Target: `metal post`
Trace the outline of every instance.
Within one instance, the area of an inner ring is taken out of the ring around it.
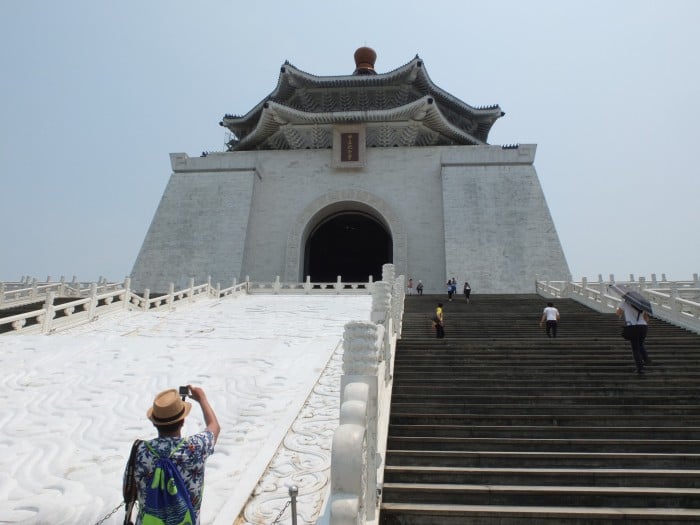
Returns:
[[[289,493],[291,500],[291,511],[292,525],[297,525],[296,498],[298,494],[298,488],[295,484],[289,487]]]

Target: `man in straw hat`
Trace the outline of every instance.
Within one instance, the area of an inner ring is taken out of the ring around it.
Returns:
[[[146,414],[157,430],[158,437],[149,441],[138,443],[135,450],[135,462],[133,470],[133,481],[137,488],[137,499],[139,503],[139,509],[143,509],[146,490],[152,479],[155,469],[156,458],[154,452],[160,457],[171,457],[187,486],[196,516],[195,523],[199,524],[199,517],[202,500],[205,462],[214,451],[214,446],[220,432],[220,425],[203,389],[192,385],[187,385],[187,395],[180,395],[176,389],[165,390],[158,394]],[[182,439],[181,434],[184,422],[192,407],[191,403],[183,400],[187,396],[200,404],[206,428],[201,432]],[[129,465],[124,474],[125,486],[129,481]],[[141,523],[141,511],[135,523]]]

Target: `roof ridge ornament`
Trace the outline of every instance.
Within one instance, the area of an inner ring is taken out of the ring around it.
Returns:
[[[356,67],[352,75],[375,75],[377,74],[374,68],[377,55],[375,51],[369,47],[360,47],[355,51],[354,56]]]

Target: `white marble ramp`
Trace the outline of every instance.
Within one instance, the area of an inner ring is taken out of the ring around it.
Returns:
[[[298,297],[280,296],[247,296],[217,300],[201,300],[169,312],[122,312],[53,336],[0,336],[0,470],[0,523],[69,525],[96,523],[121,502],[121,477],[132,439],[153,437],[154,430],[144,415],[156,392],[190,382],[204,387],[221,423],[222,432],[207,469],[202,524],[230,523],[255,487],[259,501],[248,510],[265,521],[276,508],[277,494],[291,481],[300,487],[299,513],[311,523],[321,504],[319,497],[327,485],[327,451],[337,419],[337,385],[343,326],[352,319],[368,320],[372,301],[369,296]],[[201,413],[195,405],[184,429],[190,434],[203,426]],[[112,525],[123,523],[122,510],[103,522]],[[267,480],[255,486],[273,457]],[[294,432],[286,433],[296,418]],[[330,367],[319,380],[330,359]]]

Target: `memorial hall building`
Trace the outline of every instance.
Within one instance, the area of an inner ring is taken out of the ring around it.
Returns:
[[[533,293],[535,279],[570,280],[568,266],[534,166],[536,144],[492,145],[487,142],[491,128],[504,114],[499,106],[473,107],[434,84],[419,56],[390,72],[375,72],[375,51],[365,47],[356,50],[354,72],[333,76],[319,76],[300,70],[287,62],[282,65],[276,85],[260,103],[242,115],[225,115],[219,124],[232,134],[226,151],[191,157],[184,153],[170,154],[172,173],[132,270],[132,289],[166,292],[170,282],[182,287],[192,278],[228,286],[235,280],[300,282],[310,278],[311,282],[364,282],[381,279],[383,263],[393,263],[396,274],[424,282],[426,293],[443,293],[447,279],[469,281],[475,293]]]

